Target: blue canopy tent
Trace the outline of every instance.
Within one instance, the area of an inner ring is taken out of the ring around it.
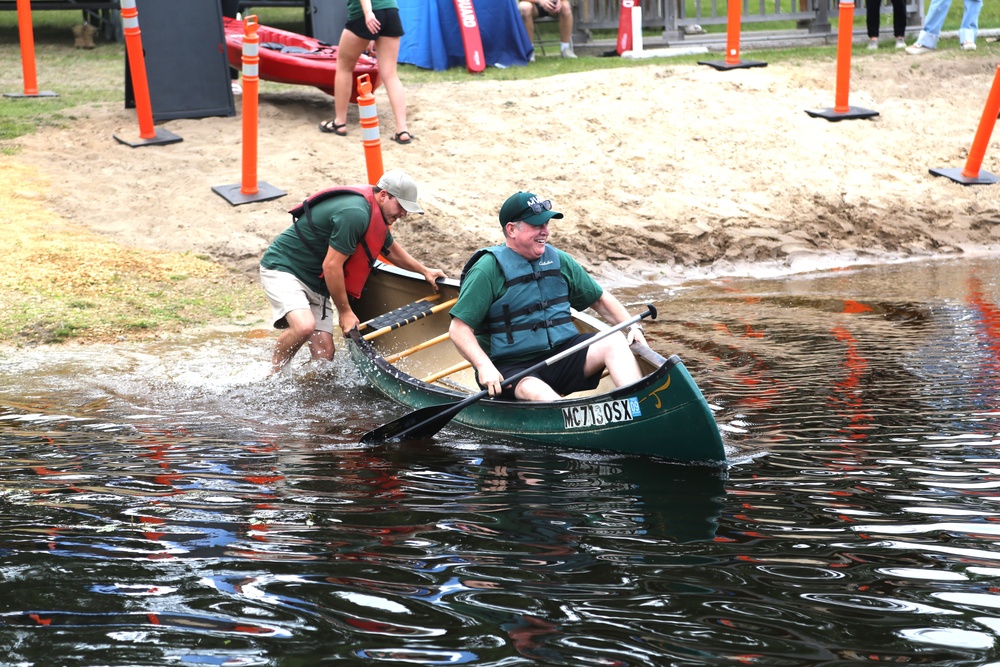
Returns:
[[[406,33],[401,41],[398,61],[427,69],[441,70],[465,65],[465,55],[458,18],[453,0],[397,0],[400,14]],[[518,10],[516,0],[473,0],[487,66],[526,65],[533,52],[533,47]]]

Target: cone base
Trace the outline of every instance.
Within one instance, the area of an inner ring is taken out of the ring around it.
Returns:
[[[858,107],[849,106],[847,112],[837,112],[834,108],[830,108],[823,110],[806,110],[806,113],[813,117],[818,117],[827,119],[828,121],[835,122],[842,120],[863,119],[868,119],[878,116],[879,112]]]
[[[34,94],[20,93],[4,93],[3,97],[20,98],[28,98],[51,97],[59,97],[59,95],[52,91],[40,91]]]
[[[729,63],[724,60],[719,61],[699,61],[698,64],[710,66],[718,70],[726,70],[767,66],[767,62],[747,60],[743,60],[736,63]]]
[[[234,206],[256,202],[272,200],[286,195],[287,193],[265,182],[258,182],[257,187],[258,192],[251,194],[245,194],[241,192],[242,184],[236,184],[216,186],[211,186],[213,191]]]
[[[981,169],[976,177],[968,177],[963,174],[963,169],[957,168],[947,168],[933,169],[933,168],[928,171],[934,175],[948,178],[955,182],[965,185],[988,185],[1000,182],[1000,177]]]
[[[140,137],[136,139],[127,139],[118,135],[113,135],[116,140],[121,143],[134,148],[149,145],[160,145],[181,142],[182,138],[162,128],[155,128],[155,136],[151,138],[145,139]]]

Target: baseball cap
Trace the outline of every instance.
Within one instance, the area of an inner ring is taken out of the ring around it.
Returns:
[[[402,170],[396,169],[385,172],[377,182],[377,187],[387,192],[398,200],[403,209],[410,213],[424,213],[423,209],[417,204],[417,186],[414,180]]]
[[[559,219],[563,218],[563,213],[551,210],[552,204],[550,200],[540,200],[537,195],[529,192],[520,191],[507,199],[501,207],[499,214],[501,225],[505,225],[509,222],[523,221],[534,226],[540,226],[546,224],[550,219],[555,218]]]

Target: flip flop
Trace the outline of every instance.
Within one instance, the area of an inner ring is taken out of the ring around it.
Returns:
[[[393,135],[392,140],[399,144],[405,145],[410,144],[415,137],[408,131],[404,130]],[[407,136],[404,140],[403,135]]]
[[[342,124],[338,124],[331,120],[320,122],[319,127],[320,131],[326,133],[332,133],[341,136],[347,136],[346,127],[346,123]]]

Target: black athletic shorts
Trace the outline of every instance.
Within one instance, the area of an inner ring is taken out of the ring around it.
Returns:
[[[549,366],[545,366],[540,370],[528,376],[540,378],[562,396],[578,391],[593,389],[598,385],[601,379],[601,373],[596,373],[589,378],[585,377],[584,372],[588,348],[584,348]],[[526,369],[594,335],[595,334],[578,334],[571,339],[554,349],[528,361],[510,365],[497,365],[499,372],[506,378]],[[500,398],[507,400],[515,400],[514,389],[505,384]]]
[[[360,18],[348,22],[345,26],[347,30],[364,39],[375,40],[381,37],[402,37],[405,33],[397,8],[375,10],[374,14],[380,23],[380,31],[375,35],[368,30],[363,14]]]

